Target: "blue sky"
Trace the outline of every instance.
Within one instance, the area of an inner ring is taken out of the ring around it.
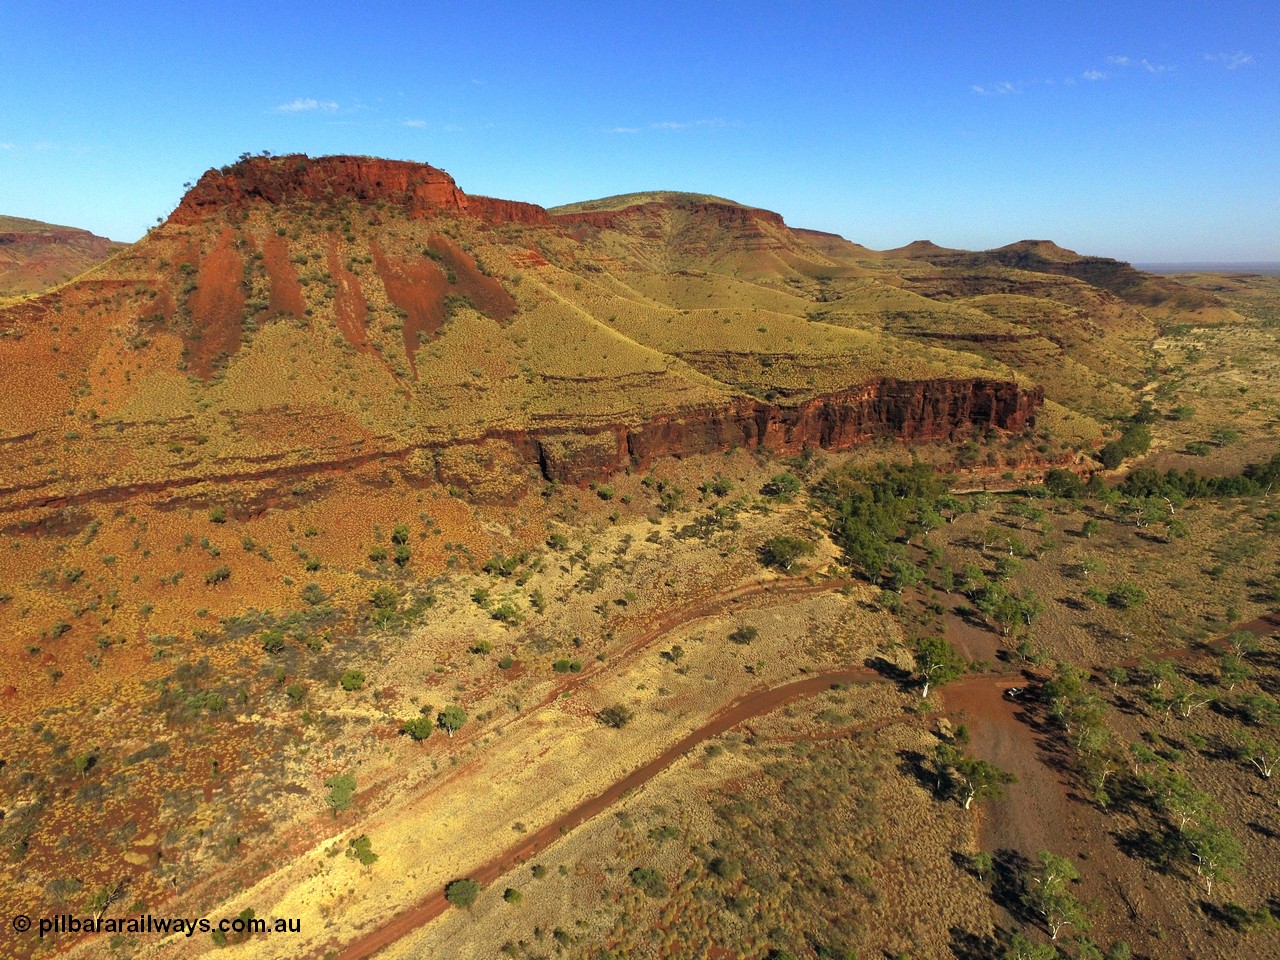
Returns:
[[[661,187],[708,192],[778,211],[793,225],[830,230],[879,249],[926,237],[948,246],[986,248],[1025,238],[1053,239],[1078,251],[1135,260],[1280,260],[1280,14],[1274,2],[1195,2],[753,2],[609,3],[259,2],[94,4],[0,0],[0,213],[68,223],[130,241],[176,205],[184,183],[246,151],[367,154],[428,162],[451,172],[465,191],[550,204]]]

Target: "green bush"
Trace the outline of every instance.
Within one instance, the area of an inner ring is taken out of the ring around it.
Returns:
[[[465,711],[460,707],[455,705],[451,705],[444,708],[437,716],[437,724],[446,731],[449,736],[461,729],[467,718]]]
[[[366,678],[362,671],[353,669],[349,669],[342,674],[339,681],[341,687],[344,691],[351,692],[361,689],[363,686]]]
[[[764,565],[788,573],[800,558],[815,553],[815,548],[812,543],[794,536],[779,535],[769,539],[760,548],[759,554]]]
[[[630,882],[640,889],[649,897],[654,898],[665,896],[669,890],[668,886],[660,874],[651,867],[635,867],[629,874]]]
[[[615,704],[604,708],[598,712],[597,719],[604,725],[617,729],[624,727],[634,718],[634,711],[622,704]]]
[[[780,502],[791,502],[796,494],[802,489],[801,481],[794,475],[788,472],[784,472],[773,476],[761,489],[761,493],[768,498]]]
[[[329,778],[325,784],[330,790],[330,794],[326,798],[326,802],[335,814],[349,807],[356,789],[356,781],[354,777],[348,774],[340,774]]]
[[[445,899],[452,905],[461,909],[468,909],[473,905],[479,894],[481,887],[476,881],[469,879],[458,879],[449,883],[445,889]]]
[[[363,834],[350,840],[346,854],[347,856],[356,860],[365,866],[370,866],[378,860],[378,856],[372,850],[370,837]]]
[[[1118,609],[1131,609],[1140,606],[1146,599],[1145,591],[1134,584],[1125,581],[1112,585],[1106,596],[1106,601],[1109,606]]]
[[[430,737],[434,726],[430,718],[426,716],[418,716],[405,721],[400,728],[400,732],[409,736],[416,742],[420,742]]]
[[[1147,453],[1151,442],[1151,431],[1145,424],[1130,423],[1125,429],[1121,437],[1103,446],[1098,455],[1100,462],[1108,469],[1116,469],[1124,460]]]

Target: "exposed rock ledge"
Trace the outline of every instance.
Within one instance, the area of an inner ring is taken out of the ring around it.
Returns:
[[[1013,432],[1033,425],[1044,395],[1041,388],[1024,389],[1014,382],[982,379],[905,381],[885,378],[863,386],[817,397],[792,407],[753,400],[739,401],[725,408],[708,409],[655,417],[637,426],[618,424],[588,432],[538,433],[510,437],[526,456],[535,458],[545,478],[578,484],[599,480],[626,466],[644,466],[656,458],[720,452],[739,447],[793,455],[807,448],[840,451],[882,437],[918,442],[952,440],[991,428]]]

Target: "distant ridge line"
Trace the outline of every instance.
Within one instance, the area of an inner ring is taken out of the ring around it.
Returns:
[[[1187,261],[1183,262],[1164,262],[1134,263],[1133,267],[1146,272],[1160,274],[1172,274],[1198,272],[1219,273],[1254,273],[1280,276],[1280,261]]]

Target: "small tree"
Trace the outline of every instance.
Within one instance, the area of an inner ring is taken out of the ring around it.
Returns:
[[[448,903],[461,909],[468,909],[473,905],[477,898],[481,889],[480,884],[473,879],[457,879],[446,885],[445,892],[445,897]]]
[[[936,753],[941,781],[949,792],[957,797],[965,810],[970,809],[973,802],[999,798],[1005,795],[1005,786],[1016,782],[1016,777],[986,761],[966,755],[960,750],[949,744],[941,744]]]
[[[99,888],[88,901],[89,907],[93,912],[95,922],[100,919],[109,908],[123,897],[125,890],[124,880],[116,880]]]
[[[1198,824],[1215,807],[1210,795],[1197,789],[1180,773],[1170,771],[1160,776],[1147,778],[1146,782],[1155,799],[1157,807],[1176,825],[1180,834],[1185,833],[1188,827]]]
[[[437,723],[450,737],[465,724],[467,717],[466,712],[460,707],[453,704],[444,708],[437,716]]]
[[[363,834],[350,840],[346,854],[349,857],[356,860],[364,866],[370,866],[378,860],[378,855],[373,852],[370,838]]]
[[[916,671],[921,680],[922,686],[921,697],[927,698],[931,686],[945,684],[961,676],[966,668],[966,663],[945,638],[941,637],[919,638],[915,643],[914,655]]]
[[[802,488],[801,481],[793,474],[788,472],[778,474],[771,478],[761,489],[761,493],[768,498],[781,502],[791,502],[794,497]]]
[[[650,867],[635,867],[629,873],[629,880],[651,898],[658,898],[666,895],[669,889],[665,881],[657,871]]]
[[[90,752],[86,752],[76,755],[73,759],[73,766],[77,773],[83,778],[94,765],[97,759],[96,755]]]
[[[1237,755],[1248,762],[1266,779],[1270,779],[1276,767],[1280,762],[1280,744],[1270,739],[1257,739],[1246,733],[1240,736],[1237,745]]]
[[[1243,862],[1244,856],[1240,843],[1228,829],[1216,823],[1209,822],[1188,834],[1186,838],[1189,853],[1196,865],[1197,873],[1205,882],[1207,895],[1211,896],[1214,883],[1219,880],[1223,880]]]
[[[597,715],[599,722],[607,726],[617,729],[624,727],[634,718],[634,712],[624,704],[614,704],[599,711]]]
[[[1252,672],[1241,656],[1233,652],[1227,652],[1221,657],[1219,665],[1219,683],[1227,687],[1228,691],[1233,691],[1236,685],[1250,678]]]
[[[1025,934],[1018,932],[1012,935],[1007,946],[1001,956],[1001,960],[1057,960],[1061,956],[1056,948],[1049,944],[1037,943],[1028,938]]]
[[[1118,609],[1133,609],[1139,607],[1146,599],[1146,592],[1136,585],[1126,581],[1122,581],[1112,585],[1106,596],[1106,600],[1109,606]]]
[[[816,550],[812,543],[794,536],[778,535],[767,540],[760,548],[761,561],[767,566],[788,573],[800,558],[813,554]]]
[[[1242,658],[1257,652],[1259,648],[1259,642],[1257,636],[1249,631],[1235,631],[1228,636],[1227,640],[1232,650],[1237,656]]]
[[[331,790],[326,798],[326,802],[335,815],[349,807],[356,788],[356,780],[351,774],[340,774],[329,778],[324,784]]]
[[[1064,927],[1072,926],[1081,932],[1088,927],[1085,908],[1068,889],[1068,885],[1078,880],[1078,873],[1068,859],[1041,850],[1038,856],[1038,862],[1024,880],[1024,902],[1029,909],[1043,919],[1052,939],[1056,940]]]
[[[400,729],[401,733],[409,736],[416,742],[420,742],[426,739],[431,735],[434,726],[429,716],[420,716],[405,720]]]
[[[281,630],[272,628],[266,631],[260,636],[262,648],[265,652],[273,654],[283,651],[285,644],[285,635]]]
[[[1189,719],[1194,711],[1213,702],[1216,698],[1209,694],[1205,693],[1199,685],[1194,683],[1178,684],[1173,691],[1173,701],[1177,705],[1180,715],[1185,719]]]

